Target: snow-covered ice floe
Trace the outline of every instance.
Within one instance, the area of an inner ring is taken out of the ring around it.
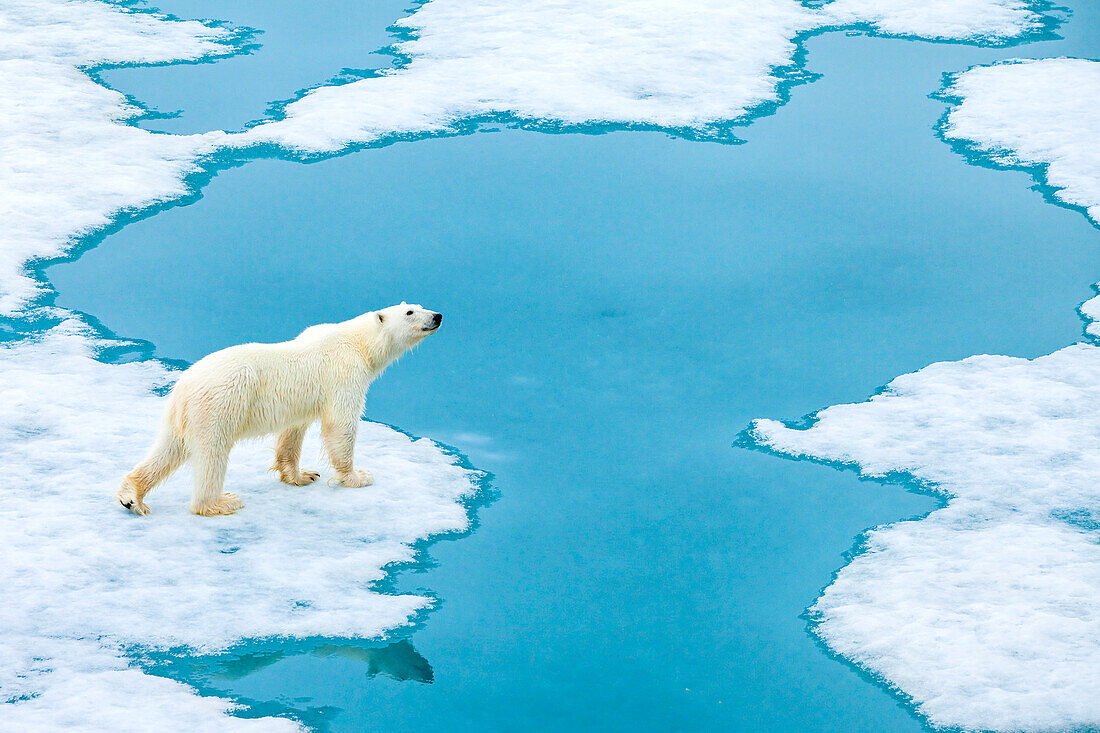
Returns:
[[[187,195],[184,177],[199,170],[198,158],[211,152],[222,133],[185,136],[150,133],[126,123],[142,112],[121,94],[99,85],[80,69],[90,66],[127,63],[153,63],[206,58],[232,53],[236,36],[229,31],[192,21],[171,21],[153,13],[127,12],[117,6],[86,0],[3,0],[0,4],[0,118],[0,288],[0,315],[11,315],[38,293],[38,284],[25,272],[27,261],[60,256],[81,236],[106,227],[119,212],[139,209]]]
[[[0,463],[5,467],[5,491],[0,492],[0,689],[5,699],[38,695],[3,707],[0,726],[48,715],[57,724],[139,711],[145,730],[174,729],[187,715],[220,710],[217,704],[192,696],[186,687],[127,670],[118,653],[139,644],[143,648],[221,650],[243,639],[322,636],[376,638],[432,605],[429,598],[372,591],[388,565],[414,560],[414,542],[469,526],[465,501],[477,491],[479,476],[427,439],[414,440],[386,426],[363,422],[357,444],[357,461],[370,467],[377,481],[368,491],[326,486],[288,487],[267,470],[272,461],[271,445],[243,442],[234,452],[226,480],[246,502],[246,511],[213,522],[187,513],[191,482],[185,468],[149,497],[154,514],[139,520],[108,500],[121,477],[149,446],[165,399],[151,391],[172,381],[173,373],[156,361],[109,365],[93,359],[99,341],[84,326],[69,320],[38,337],[0,347]],[[321,465],[321,446],[316,432],[306,438],[303,465]],[[152,705],[146,695],[176,698],[172,705]],[[155,726],[150,716],[164,715],[173,728]],[[103,691],[128,680],[105,698]]]
[[[153,389],[171,381],[172,371],[153,361],[108,365],[93,358],[108,342],[73,319],[42,333],[0,347],[0,456],[7,480],[0,502],[0,697],[0,728],[17,730],[294,729],[293,721],[226,717],[228,701],[198,696],[187,686],[146,674],[126,661],[127,650],[173,648],[213,651],[245,639],[299,636],[374,637],[403,624],[431,603],[423,596],[382,594],[371,588],[390,564],[412,559],[416,540],[468,527],[465,499],[475,491],[479,477],[428,440],[414,440],[383,426],[364,424],[358,450],[378,479],[371,491],[285,487],[265,472],[271,454],[260,444],[245,444],[235,452],[228,480],[247,502],[245,513],[213,522],[187,515],[187,473],[156,489],[149,520],[136,520],[110,499],[120,477],[146,449],[163,399]],[[718,126],[781,99],[800,35],[833,27],[857,27],[888,35],[1000,43],[1038,32],[1043,20],[1035,4],[1019,0],[845,0],[803,4],[794,0],[564,1],[432,0],[404,20],[403,67],[352,83],[319,87],[286,107],[285,116],[237,134],[172,135],[142,131],[129,123],[141,110],[84,73],[95,66],[208,59],[237,52],[242,38],[230,30],[93,0],[1,0],[0,13],[0,147],[0,315],[34,318],[45,311],[34,303],[40,286],[25,268],[33,261],[55,257],[126,215],[191,194],[188,176],[205,171],[214,152],[270,143],[304,153],[326,153],[389,136],[446,132],[462,121],[493,114],[554,125],[599,122],[671,128],[705,137]],[[1006,624],[1014,612],[1055,613],[1059,633],[1087,635],[1093,578],[1081,502],[1062,501],[1045,516],[1035,499],[1030,524],[999,518],[980,528],[1027,538],[1011,547],[1020,556],[1049,547],[1048,571],[1021,575],[1054,605],[1006,605]],[[940,694],[936,674],[915,661],[912,672],[927,684],[927,695],[898,674],[889,678],[929,706]],[[1036,685],[999,709],[1044,701],[1051,686]],[[1063,708],[1066,720],[1086,719],[1084,696]],[[1065,622],[1067,597],[1082,599],[1076,626]],[[834,617],[828,594],[820,602],[823,630]],[[1039,635],[1017,655],[1043,655]],[[1064,651],[1073,661],[1095,648],[1086,643]],[[1070,453],[1051,450],[1056,467],[1071,464]],[[1067,687],[1092,679],[1076,667]],[[866,587],[842,574],[835,588]],[[1084,358],[1094,352],[1077,346],[1064,360]],[[1002,719],[974,712],[982,728]],[[956,568],[965,581],[973,570],[961,561]],[[978,548],[993,535],[969,534]],[[317,456],[316,435],[304,454]],[[956,592],[948,573],[943,593]],[[1039,617],[1027,629],[1045,630]]]
[[[110,499],[121,477],[148,448],[164,400],[154,390],[172,382],[173,372],[155,360],[110,366],[93,358],[100,349],[117,345],[71,318],[43,333],[0,345],[0,460],[5,476],[0,509],[0,730],[177,730],[298,729],[294,721],[272,718],[245,720],[224,714],[235,706],[225,700],[199,696],[188,686],[146,674],[126,660],[135,649],[219,650],[246,639],[317,636],[375,638],[410,621],[433,603],[428,597],[380,593],[372,588],[392,564],[412,561],[418,540],[469,528],[468,499],[477,492],[481,475],[429,440],[414,440],[386,426],[363,422],[356,452],[377,478],[370,490],[347,490],[320,484],[291,490],[270,474],[271,448],[246,442],[235,451],[227,479],[248,505],[241,515],[205,523],[187,513],[187,472],[157,490],[147,522],[130,517]],[[92,80],[82,69],[111,63],[150,63],[207,58],[234,52],[237,36],[228,30],[100,2],[45,0],[2,0],[0,9],[0,133],[0,313],[44,324],[60,313],[32,303],[39,286],[26,271],[29,262],[62,254],[85,235],[102,229],[121,215],[188,195],[187,179],[225,136],[221,132],[188,136],[149,133],[127,123],[142,110]],[[323,466],[317,434],[308,437],[304,457]]]
[[[753,424],[756,442],[778,452],[854,465],[863,476],[880,477],[903,472],[947,498],[946,506],[921,519],[884,526],[868,533],[858,554],[811,608],[815,632],[833,649],[901,690],[933,724],[983,730],[1057,730],[1100,723],[1100,459],[1100,348],[1082,343],[1034,360],[979,355],[959,362],[936,364],[897,379],[867,403],[831,407],[821,412],[810,429],[794,429],[767,419]]]
[[[411,38],[394,46],[408,63],[352,83],[317,87],[286,107],[285,119],[266,123],[233,137],[233,144],[273,143],[300,153],[324,153],[394,135],[432,134],[452,130],[457,123],[487,115],[505,115],[540,124],[612,123],[670,128],[705,137],[719,124],[744,117],[762,105],[780,102],[783,69],[794,64],[799,35],[832,27],[864,27],[881,34],[998,43],[1040,30],[1043,18],[1024,0],[937,0],[915,3],[898,0],[835,0],[814,8],[795,0],[615,0],[593,4],[584,0],[433,0],[395,24]]]
[[[987,66],[975,67],[954,77],[943,95],[960,100],[950,111],[942,130],[947,139],[964,143],[996,163],[1007,166],[1041,167],[1043,177],[1060,201],[1083,208],[1094,222],[1100,223],[1100,62],[1074,58],[1050,58],[1038,60],[1018,60]]]
[[[1034,360],[979,355],[956,363],[940,363],[898,378],[866,403],[831,407],[817,414],[809,429],[796,429],[771,420],[756,421],[750,431],[757,444],[777,452],[851,465],[866,477],[906,475],[947,499],[945,506],[920,519],[877,528],[867,534],[858,553],[811,608],[812,628],[832,649],[894,686],[936,725],[986,730],[1061,730],[1100,727],[1100,348],[1084,342]],[[1000,165],[1034,167],[1060,200],[1084,209],[1095,223],[1100,219],[1100,63],[1076,59],[1045,59],[974,68],[956,76],[944,94],[956,102],[945,120],[944,135]],[[1087,317],[1100,313],[1100,298],[1081,307]],[[1100,335],[1094,322],[1088,332]]]
[[[950,111],[943,129],[946,139],[964,143],[999,165],[1038,168],[1042,179],[1057,200],[1083,209],[1094,223],[1100,224],[1100,61],[1073,58],[1053,58],[1038,60],[1023,60],[973,68],[957,76],[944,93],[960,102]],[[1083,304],[1079,310],[1089,321],[1088,334],[1100,338],[1100,300],[1099,296]]]
[[[0,109],[0,192],[0,316],[16,313],[39,292],[37,283],[25,271],[26,262],[61,256],[81,237],[103,229],[121,214],[177,200],[191,193],[186,177],[204,171],[205,159],[213,153],[266,143],[305,153],[326,153],[389,136],[446,132],[462,121],[492,113],[554,124],[601,122],[668,127],[704,135],[715,125],[744,117],[757,107],[780,101],[783,70],[794,62],[799,35],[831,27],[864,27],[883,34],[999,43],[1040,30],[1044,18],[1025,0],[932,0],[915,5],[901,0],[835,0],[815,9],[795,0],[617,0],[596,5],[578,0],[531,0],[519,4],[502,0],[432,0],[396,24],[414,37],[394,47],[409,60],[403,67],[347,84],[320,86],[286,107],[286,116],[238,134],[173,135],[144,131],[127,122],[142,111],[121,95],[94,82],[82,69],[95,66],[209,59],[238,52],[242,36],[225,28],[180,20],[94,0],[3,0],[0,4],[0,95],[13,102]]]

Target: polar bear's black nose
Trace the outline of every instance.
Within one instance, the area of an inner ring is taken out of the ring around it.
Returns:
[[[437,327],[441,324],[442,318],[442,314],[437,312],[432,316],[432,322],[433,328]]]

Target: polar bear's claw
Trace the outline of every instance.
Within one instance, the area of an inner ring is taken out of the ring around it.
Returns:
[[[137,498],[136,493],[130,487],[124,487],[118,492],[117,497],[122,506],[133,513],[140,516],[146,516],[151,513],[150,509],[144,502]]]
[[[286,482],[293,486],[304,486],[313,482],[321,478],[321,474],[314,471],[298,471],[298,478]]]
[[[304,486],[313,483],[320,477],[320,473],[304,470],[300,470],[295,474],[291,474],[280,471],[280,480],[284,483],[294,486]]]

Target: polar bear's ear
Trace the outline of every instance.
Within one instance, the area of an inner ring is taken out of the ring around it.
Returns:
[[[377,313],[376,314],[379,325],[380,323],[381,325],[384,321],[384,314],[380,312],[379,312]]]

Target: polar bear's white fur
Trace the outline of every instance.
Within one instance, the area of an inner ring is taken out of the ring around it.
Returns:
[[[443,316],[418,306],[403,303],[340,323],[311,326],[292,341],[273,344],[243,344],[212,353],[194,364],[181,375],[169,397],[158,436],[148,456],[125,477],[117,498],[124,506],[140,516],[150,513],[144,496],[189,459],[194,470],[194,487],[190,510],[202,516],[233,514],[244,504],[235,494],[222,492],[230,449],[240,439],[278,433],[274,469],[285,483],[300,486],[316,481],[318,474],[299,468],[301,445],[307,426],[321,419],[322,438],[338,480],[346,487],[362,487],[374,482],[370,473],[353,467],[353,448],[369,384],[393,361],[439,327]]]

